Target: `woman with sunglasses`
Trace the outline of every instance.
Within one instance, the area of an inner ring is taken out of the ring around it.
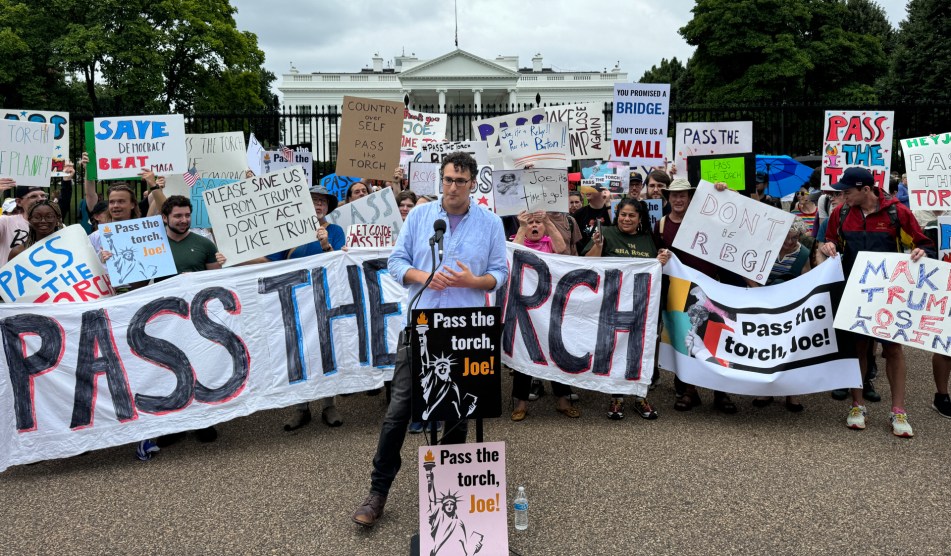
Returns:
[[[818,207],[812,197],[812,194],[806,186],[802,186],[797,193],[797,201],[794,208],[790,213],[801,218],[806,227],[806,231],[805,235],[815,238],[817,234],[819,225]]]

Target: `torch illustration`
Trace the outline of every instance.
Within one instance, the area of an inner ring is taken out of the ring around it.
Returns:
[[[425,313],[421,313],[417,320],[416,328],[419,338],[421,355],[424,369],[429,366],[428,340],[426,335],[429,329],[428,319],[426,318]]]

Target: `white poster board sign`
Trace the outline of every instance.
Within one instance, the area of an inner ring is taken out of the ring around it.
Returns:
[[[670,88],[670,84],[640,84],[616,83],[614,91],[614,110],[612,120],[612,159],[627,161],[632,166],[644,165],[649,166],[664,166],[666,157]]]
[[[251,133],[248,143],[246,157],[247,167],[256,175],[260,175],[264,173],[263,168],[263,160],[265,149],[257,139],[253,133]]]
[[[397,238],[403,222],[396,203],[392,188],[387,187],[379,191],[342,206],[327,215],[326,220],[331,223],[337,225],[346,230],[353,224],[369,224],[388,225],[393,231],[392,236]]]
[[[499,138],[501,130],[510,127],[543,123],[548,120],[544,107],[531,110],[495,117],[472,121],[473,136],[487,143],[489,160],[484,163],[497,168],[502,168],[502,153]]]
[[[448,119],[446,114],[418,112],[407,108],[404,111],[404,120],[401,149],[419,150],[425,143],[441,142],[445,141],[447,123]]]
[[[676,127],[676,154],[674,158],[678,171],[682,175],[687,175],[687,157],[702,155],[748,153],[753,151],[752,140],[752,121],[736,121],[732,122],[677,122]]]
[[[111,253],[105,264],[112,284],[118,286],[174,275],[177,271],[168,240],[162,216],[155,216],[101,224],[101,240],[102,250]]]
[[[944,211],[951,210],[951,133],[943,133],[938,135],[900,140],[906,165],[909,202],[911,210],[929,210]]]
[[[62,177],[66,175],[64,171],[66,161],[70,157],[69,143],[70,129],[68,112],[12,109],[0,109],[0,118],[11,120],[28,121],[39,123],[47,123],[52,125],[55,147],[51,165],[51,177]]]
[[[56,149],[55,138],[55,126],[48,123],[4,119],[0,121],[0,177],[14,179],[18,185],[40,187],[50,187],[52,161]]]
[[[543,123],[503,128],[499,133],[499,138],[503,159],[504,169],[520,169],[530,166],[537,168],[566,169],[570,164],[568,142],[568,123]]]
[[[233,132],[198,134],[186,134],[186,141],[188,160],[188,169],[194,169],[202,178],[245,179],[247,167],[247,153],[243,132]]]
[[[879,189],[887,191],[889,183],[893,131],[895,118],[893,111],[853,111],[831,110],[824,113],[824,126],[822,160],[822,186],[828,186],[838,182],[845,170],[851,167],[863,167],[871,172]]]
[[[743,196],[731,190],[720,192],[709,182],[701,181],[696,193],[690,203],[672,247],[710,262],[720,267],[761,284],[765,284],[794,218],[791,214],[758,201]]]
[[[313,162],[312,153],[307,148],[298,148],[293,151],[294,155],[293,160],[288,160],[280,150],[270,151],[265,151],[262,161],[263,173],[272,173],[287,168],[297,166],[302,167],[308,187],[313,186]]]
[[[422,162],[441,163],[445,156],[453,152],[465,152],[471,155],[479,165],[489,165],[489,157],[487,149],[487,144],[483,141],[454,141],[452,142],[430,143],[425,143],[415,157],[414,162]]]
[[[226,267],[316,241],[316,231],[319,224],[310,196],[303,169],[299,167],[289,167],[276,172],[208,189],[203,192],[207,212],[212,225],[219,250],[227,259]]]
[[[379,224],[351,224],[346,231],[346,246],[349,248],[373,248],[390,247],[395,244],[395,237],[391,226]]]
[[[136,177],[142,169],[149,169],[159,175],[183,174],[188,170],[187,163],[186,137],[183,116],[179,114],[173,115],[159,115],[95,118],[94,125],[96,160],[91,162],[97,164],[98,180],[130,178]]]
[[[606,143],[605,122],[602,105],[595,103],[585,103],[545,107],[548,122],[564,122],[568,124],[568,141],[570,152],[570,160],[597,159],[607,158],[610,153]]]
[[[437,191],[441,191],[440,174],[440,163],[418,162],[411,162],[409,165],[409,188],[419,196],[426,195],[436,195]]]
[[[493,172],[495,207],[495,212],[500,216],[518,215],[522,211],[533,212],[537,211],[568,212],[568,183],[566,170],[544,169],[531,169],[527,170],[505,170]]]

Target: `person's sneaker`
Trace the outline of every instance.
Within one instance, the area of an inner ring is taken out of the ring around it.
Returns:
[[[873,402],[881,402],[881,396],[875,390],[872,382],[870,380],[863,383],[863,397],[866,401]]]
[[[619,420],[623,419],[624,415],[623,410],[623,398],[612,398],[609,407],[608,414],[608,418],[612,420]]]
[[[846,399],[849,395],[849,390],[843,388],[841,389],[835,389],[831,391],[831,397],[836,400],[841,401]]]
[[[179,432],[160,436],[155,441],[156,445],[160,448],[165,448],[173,445],[185,439],[186,435],[186,432]]]
[[[139,442],[136,449],[136,458],[142,461],[148,461],[152,459],[153,455],[161,449],[150,439]]]
[[[411,434],[418,434],[423,432],[423,422],[411,422],[408,428],[408,432]]]
[[[214,426],[210,426],[205,428],[196,430],[195,435],[198,442],[204,443],[208,443],[215,442],[218,437],[218,432]]]
[[[356,523],[364,527],[371,527],[382,517],[385,504],[387,497],[371,492],[362,504],[356,509],[352,515],[352,520]]]
[[[634,397],[634,406],[639,415],[643,418],[649,420],[653,420],[658,418],[658,414],[646,399],[641,397]]]
[[[934,397],[932,408],[945,418],[951,418],[951,397],[947,394],[940,394],[936,393]]]
[[[297,410],[292,418],[288,422],[284,424],[284,431],[287,432],[293,431],[305,426],[311,422],[312,416],[309,408],[302,410]]]
[[[427,433],[431,433],[435,425],[436,432],[441,432],[443,428],[443,421],[431,421],[426,425],[425,429]]]
[[[866,427],[866,408],[863,406],[852,406],[847,417],[847,426],[852,429],[857,430],[864,430]]]
[[[533,379],[529,395],[529,401],[536,401],[545,394],[544,386],[540,379]]]
[[[893,433],[896,436],[904,438],[910,438],[914,436],[912,428],[908,421],[907,413],[890,413],[890,420],[892,425]]]
[[[322,420],[328,427],[342,427],[343,421],[336,407],[334,406],[324,407],[322,414]]]

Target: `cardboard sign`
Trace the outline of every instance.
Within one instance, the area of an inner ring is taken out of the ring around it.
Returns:
[[[495,213],[495,198],[493,176],[493,169],[489,166],[480,166],[475,189],[469,196],[475,204]],[[439,184],[441,191],[441,181]]]
[[[501,416],[501,350],[502,316],[500,307],[474,307],[413,310],[411,320],[412,363],[413,374],[412,421],[458,420],[465,418],[490,418]]]
[[[907,254],[860,251],[852,269],[835,318],[836,328],[945,355],[951,355],[951,323],[947,317],[948,292],[947,287],[951,280],[951,264],[926,258],[913,263]]]
[[[440,163],[412,162],[409,165],[409,188],[419,196],[426,195],[436,195],[437,191],[441,191],[440,174]]]
[[[90,162],[96,164],[99,179],[128,178],[137,176],[142,169],[150,169],[158,175],[183,174],[188,170],[187,162],[186,139],[183,116],[179,114],[142,116],[94,118],[94,130],[96,158]]]
[[[488,159],[485,163],[497,168],[503,168],[501,146],[499,140],[499,134],[503,128],[543,123],[547,121],[547,115],[544,108],[538,108],[532,110],[473,121],[472,124],[473,136],[487,143],[488,151]]]
[[[493,172],[495,211],[499,216],[517,215],[522,211],[534,212],[539,211],[568,212],[568,183],[566,170],[542,169],[531,169],[529,170],[509,170]]]
[[[825,111],[824,123],[822,169],[822,186],[826,187],[838,182],[845,170],[851,167],[863,167],[871,172],[879,189],[887,191],[890,172],[892,141],[894,122],[894,111]]]
[[[203,194],[209,217],[219,250],[227,259],[225,266],[229,266],[316,241],[316,231],[319,224],[308,190],[303,169],[295,166],[271,173],[205,190]]]
[[[106,272],[82,227],[77,224],[65,228],[35,244],[0,268],[0,295],[5,303],[51,303],[91,301],[112,295],[113,291]]]
[[[616,83],[614,90],[614,110],[612,120],[612,159],[628,161],[631,165],[664,166],[665,162],[667,140],[670,88],[669,84],[639,84]]]
[[[361,178],[355,177],[339,176],[334,173],[321,178],[320,185],[327,189],[328,193],[337,197],[338,201],[344,201],[347,191],[352,184],[361,180]]]
[[[197,134],[187,134],[185,138],[188,156],[188,168],[193,169],[203,178],[225,178],[233,181],[246,178],[247,162],[247,153],[243,132],[232,132]]]
[[[70,157],[69,144],[70,129],[68,112],[30,110],[0,109],[0,117],[10,120],[29,121],[39,123],[47,123],[53,125],[53,135],[55,146],[51,164],[51,177],[66,177],[64,170],[65,163]]]
[[[943,211],[951,209],[951,132],[938,135],[900,140],[906,164],[910,209],[915,210],[936,210]]]
[[[399,154],[402,137],[403,119],[405,106],[399,102],[345,96],[343,100],[342,125],[339,142],[339,149],[336,165],[336,173],[340,175],[361,177],[370,179],[391,180],[399,163]]]
[[[0,121],[0,177],[14,179],[19,186],[50,187],[52,162],[56,149],[54,124],[4,119]]]
[[[302,167],[305,174],[306,182],[309,187],[313,185],[313,163],[312,154],[308,148],[298,148],[294,150],[294,160],[287,160],[281,151],[265,151],[262,161],[262,166],[264,173],[273,173],[286,168],[297,166]]]
[[[550,106],[545,108],[548,122],[563,122],[568,124],[568,141],[570,152],[570,160],[605,158],[610,154],[605,142],[605,124],[602,105],[593,103],[558,106]]]
[[[489,157],[486,143],[482,141],[456,141],[452,142],[432,143],[425,143],[415,157],[413,161],[420,162],[441,163],[445,156],[453,152],[465,152],[471,155],[480,166],[489,164]]]
[[[725,182],[732,191],[747,192],[755,190],[756,162],[755,156],[751,153],[739,155],[717,155],[689,156],[689,169],[687,173],[688,181],[695,186],[703,180],[713,183]]]
[[[732,122],[677,122],[676,127],[676,151],[673,161],[677,164],[678,172],[682,175],[690,169],[688,157],[706,155],[745,153],[753,151],[752,141],[753,137],[752,121],[736,121]]]
[[[247,168],[251,170],[256,175],[260,175],[264,173],[263,168],[263,158],[265,151],[264,147],[261,144],[255,137],[254,133],[251,133],[248,143],[246,155]]]
[[[761,284],[765,284],[794,218],[791,214],[758,201],[740,195],[730,190],[718,192],[710,182],[702,181],[692,199],[673,244],[674,247]]]
[[[101,244],[103,251],[108,251],[113,254],[105,263],[112,284],[117,286],[177,274],[177,270],[169,245],[165,227],[161,215],[156,216],[102,224]]]
[[[373,248],[390,247],[394,245],[396,238],[391,227],[387,225],[369,224],[353,224],[348,227],[346,234],[346,246],[349,248],[364,248],[368,247]]]
[[[544,123],[504,128],[499,133],[499,138],[503,160],[503,169],[521,169],[530,165],[537,168],[565,169],[570,165],[568,141],[568,123]]]
[[[663,312],[664,329],[660,346],[660,363],[665,369],[674,370],[680,380],[703,387],[745,395],[778,396],[806,394],[840,388],[859,387],[862,382],[857,359],[841,355],[832,317],[836,312],[834,289],[843,279],[841,258],[830,259],[800,277],[773,286],[748,288],[725,285],[681,264],[674,256],[664,267],[664,274],[668,276],[667,304]]]
[[[388,187],[340,207],[326,216],[326,221],[337,225],[346,230],[353,224],[370,224],[387,225],[393,230],[392,237],[397,237],[402,226],[403,222],[396,203],[394,194],[392,189]]]
[[[446,114],[435,114],[419,112],[404,108],[404,116],[401,149],[419,150],[425,143],[441,142],[445,141],[446,129],[448,119]]]
[[[471,443],[451,446],[420,446],[418,455],[419,463],[420,554],[433,555],[504,555],[509,554],[506,489],[505,442]]]

